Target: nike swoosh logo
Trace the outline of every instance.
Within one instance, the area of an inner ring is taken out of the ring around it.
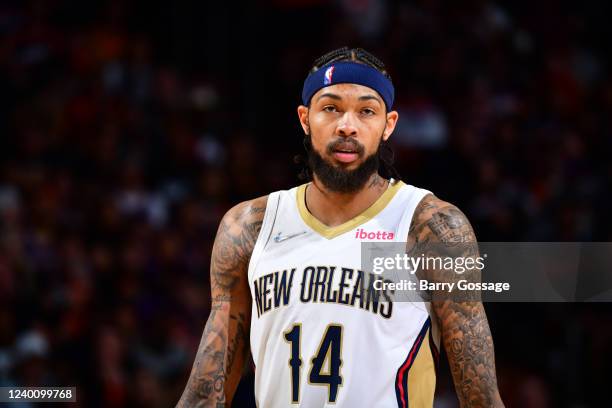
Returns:
[[[303,232],[293,233],[295,234],[283,235],[280,231],[274,238],[274,242],[279,243],[287,240],[304,234],[308,232],[306,231],[301,231]]]

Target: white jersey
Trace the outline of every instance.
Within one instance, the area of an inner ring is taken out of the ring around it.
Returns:
[[[389,187],[371,207],[356,217],[339,226],[328,227],[311,215],[305,205],[306,184],[287,191],[279,191],[269,195],[261,230],[250,260],[248,276],[253,301],[250,340],[255,367],[255,394],[258,407],[265,408],[287,407],[431,407],[433,402],[439,333],[434,319],[430,318],[430,304],[426,302],[394,302],[373,296],[362,289],[375,276],[368,271],[361,271],[361,241],[406,242],[414,210],[420,201],[429,192],[400,182],[391,182]]]

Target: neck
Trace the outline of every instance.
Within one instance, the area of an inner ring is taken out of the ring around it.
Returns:
[[[374,173],[368,180],[361,189],[353,193],[340,193],[327,189],[314,173],[313,182],[306,188],[306,205],[311,214],[326,225],[331,227],[340,225],[365,211],[368,208],[381,196],[387,188],[389,181]]]

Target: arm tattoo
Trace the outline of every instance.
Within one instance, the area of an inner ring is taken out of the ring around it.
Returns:
[[[211,265],[211,285],[213,290],[218,289],[225,291],[230,291],[235,287],[242,276],[238,272],[247,265],[253,248],[261,227],[265,208],[255,206],[246,209],[246,213],[238,214],[246,219],[237,220],[233,217],[224,217],[219,227],[213,250]]]
[[[251,307],[250,292],[247,280],[248,263],[262,224],[267,198],[263,197],[258,199],[243,203],[231,209],[224,217],[219,227],[213,248],[211,263],[211,276],[212,306],[195,359],[189,380],[177,407],[225,407],[231,405],[231,398],[236,389],[249,354],[249,335]]]
[[[449,298],[448,294],[437,296],[433,293],[432,308],[440,325],[443,343],[446,350],[458,397],[462,407],[504,407],[498,391],[495,368],[493,340],[483,306],[478,296],[460,300]],[[478,248],[473,230],[465,215],[454,206],[428,194],[421,202],[415,211],[408,239],[408,252],[415,254],[425,253],[429,256],[451,256],[478,257]],[[462,279],[480,281],[480,271],[476,269],[459,275],[449,271],[432,270],[420,271],[422,277],[431,281],[447,282]]]

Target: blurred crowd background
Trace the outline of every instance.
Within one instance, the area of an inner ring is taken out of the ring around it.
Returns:
[[[429,189],[460,207],[470,218],[480,241],[611,241],[610,203],[612,199],[612,89],[609,21],[601,2],[522,1],[354,0],[277,0],[245,2],[90,1],[62,0],[37,1],[5,0],[0,3],[0,385],[76,385],[80,407],[168,407],[175,403],[184,387],[209,309],[209,257],[217,225],[224,212],[237,202],[298,184],[294,155],[301,153],[303,136],[296,115],[302,83],[314,58],[338,46],[361,46],[383,59],[394,79],[400,122],[391,140],[396,153],[396,165],[405,182]],[[612,309],[609,304],[486,304],[495,341],[501,391],[508,407],[595,407],[609,404],[612,357]],[[442,362],[436,407],[453,407],[457,405],[446,361]],[[242,383],[234,406],[252,406],[252,374]]]

